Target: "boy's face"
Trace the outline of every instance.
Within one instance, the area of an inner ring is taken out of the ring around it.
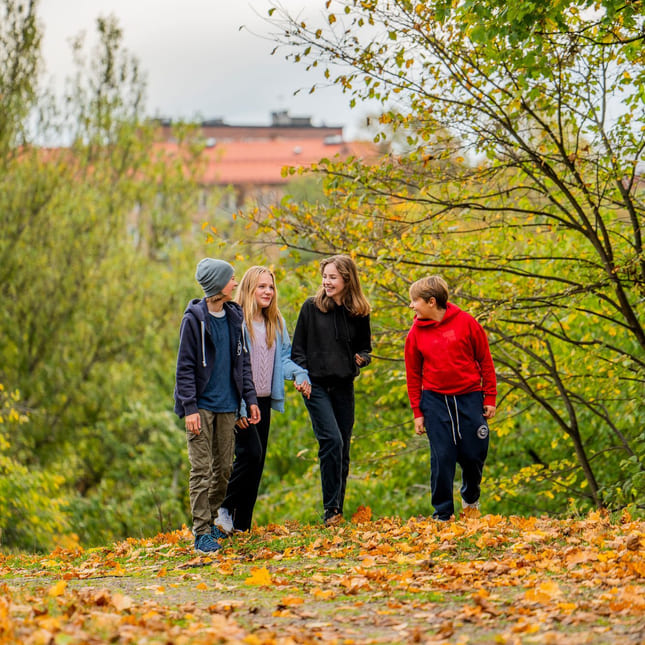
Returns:
[[[222,295],[224,296],[223,301],[229,301],[232,299],[232,295],[238,284],[235,278],[234,273],[230,280],[227,284],[221,291]]]
[[[430,319],[432,316],[432,312],[436,310],[436,301],[434,297],[432,297],[427,301],[422,298],[412,298],[409,306],[415,313],[418,319]]]

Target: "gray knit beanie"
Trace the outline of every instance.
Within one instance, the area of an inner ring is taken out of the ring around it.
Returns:
[[[196,271],[195,277],[204,291],[206,297],[214,296],[220,293],[221,291],[229,282],[234,273],[234,269],[231,264],[225,261],[211,258],[204,258],[198,263]]]

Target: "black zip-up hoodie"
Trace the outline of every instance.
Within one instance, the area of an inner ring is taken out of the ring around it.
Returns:
[[[347,380],[355,378],[361,372],[353,357],[358,353],[366,361],[364,367],[371,361],[371,333],[369,316],[352,316],[343,305],[335,306],[326,313],[316,307],[313,296],[305,301],[300,311],[293,336],[291,358],[295,363],[308,370],[311,380],[319,382],[332,382],[339,379]]]
[[[174,410],[180,418],[198,412],[197,401],[207,386],[214,366],[216,349],[210,331],[210,315],[205,298],[191,300],[185,309],[180,328],[180,340],[177,360]],[[229,328],[229,334],[231,345],[231,358],[233,373],[233,379],[239,400],[244,399],[246,406],[257,405],[257,398],[252,378],[250,358],[242,332],[243,313],[240,306],[233,302],[224,302],[224,308]]]

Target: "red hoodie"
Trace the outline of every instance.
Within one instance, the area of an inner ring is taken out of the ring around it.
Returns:
[[[446,311],[441,321],[415,318],[405,342],[405,359],[408,394],[415,418],[423,415],[419,409],[422,390],[430,390],[439,394],[456,395],[484,390],[483,405],[496,405],[496,376],[487,338],[484,329],[473,317],[448,301]]]

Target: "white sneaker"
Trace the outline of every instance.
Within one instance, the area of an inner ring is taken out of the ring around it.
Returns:
[[[214,523],[219,529],[228,535],[232,534],[234,531],[234,527],[233,520],[228,510],[224,507],[220,507],[218,511],[218,516]]]
[[[480,517],[479,501],[470,504],[466,502],[462,499],[462,509],[463,517],[475,519]]]

